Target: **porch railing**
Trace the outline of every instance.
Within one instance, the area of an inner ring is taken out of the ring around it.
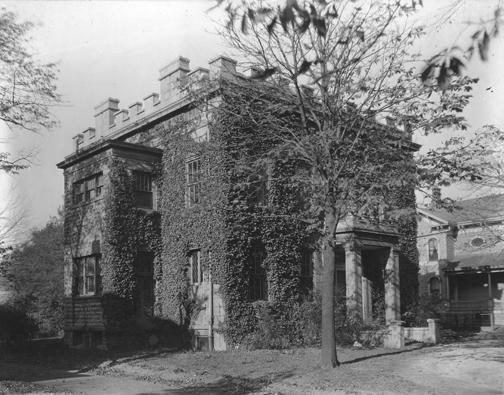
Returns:
[[[493,299],[483,299],[485,300],[473,301],[464,301],[450,302],[448,308],[448,312],[472,312],[477,313],[475,312],[488,313],[493,311]]]

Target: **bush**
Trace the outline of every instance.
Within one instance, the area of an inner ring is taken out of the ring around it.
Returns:
[[[437,294],[424,294],[419,297],[417,302],[406,311],[403,315],[403,319],[408,327],[423,327],[427,326],[427,319],[434,318],[440,318],[441,314],[445,307],[446,300],[442,298]]]
[[[294,303],[290,306],[277,306],[273,303],[262,301],[253,303],[256,314],[257,323],[256,330],[243,338],[241,345],[248,349],[279,349],[297,346],[319,346],[321,342],[322,316],[322,293],[318,291],[302,298],[299,303]],[[374,332],[380,328],[380,321],[383,313],[377,312],[377,320],[370,325],[363,324],[361,314],[351,303],[347,306],[346,299],[338,291],[335,296],[335,341],[340,346],[350,346],[356,341],[363,343],[362,331],[367,331],[366,338],[370,340],[369,331]]]
[[[34,320],[28,316],[26,312],[22,310],[6,304],[2,304],[0,307],[0,343],[5,350],[10,344],[20,343],[31,339],[38,328]]]

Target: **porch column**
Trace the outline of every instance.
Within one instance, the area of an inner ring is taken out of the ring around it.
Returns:
[[[357,246],[353,244],[345,245],[345,259],[346,281],[346,288],[347,306],[349,309],[353,309],[360,314],[362,313],[362,272],[361,249]]]
[[[371,323],[373,319],[372,312],[372,295],[371,282],[367,278],[363,276],[362,279],[362,314],[363,322],[367,324]]]
[[[390,251],[385,270],[386,274],[385,279],[385,312],[386,324],[389,325],[394,321],[401,319],[400,311],[400,299],[399,276],[399,252],[391,248]]]

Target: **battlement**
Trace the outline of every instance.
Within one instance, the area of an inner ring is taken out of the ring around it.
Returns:
[[[180,84],[191,83],[195,89],[202,86],[202,82],[208,79],[224,78],[229,79],[236,75],[236,61],[232,59],[222,56],[217,57],[209,61],[208,68],[199,67],[192,71],[189,67],[190,59],[179,56],[159,70],[160,93],[150,93],[141,101],[135,102],[126,109],[119,109],[120,100],[116,98],[109,98],[99,103],[95,108],[95,128],[91,127],[73,137],[75,153],[100,140],[118,137],[145,121],[151,120],[167,114],[181,106],[187,98],[187,93],[179,89]]]

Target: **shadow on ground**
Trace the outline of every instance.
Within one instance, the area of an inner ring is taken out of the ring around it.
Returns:
[[[226,394],[243,395],[257,392],[274,383],[288,378],[293,376],[293,373],[289,372],[282,372],[274,375],[270,375],[253,378],[236,377],[230,376],[225,376],[221,379],[211,384],[200,386],[191,386],[174,389],[170,389],[160,392],[146,393],[136,394],[139,395],[170,395],[174,394],[187,395],[211,395]]]

